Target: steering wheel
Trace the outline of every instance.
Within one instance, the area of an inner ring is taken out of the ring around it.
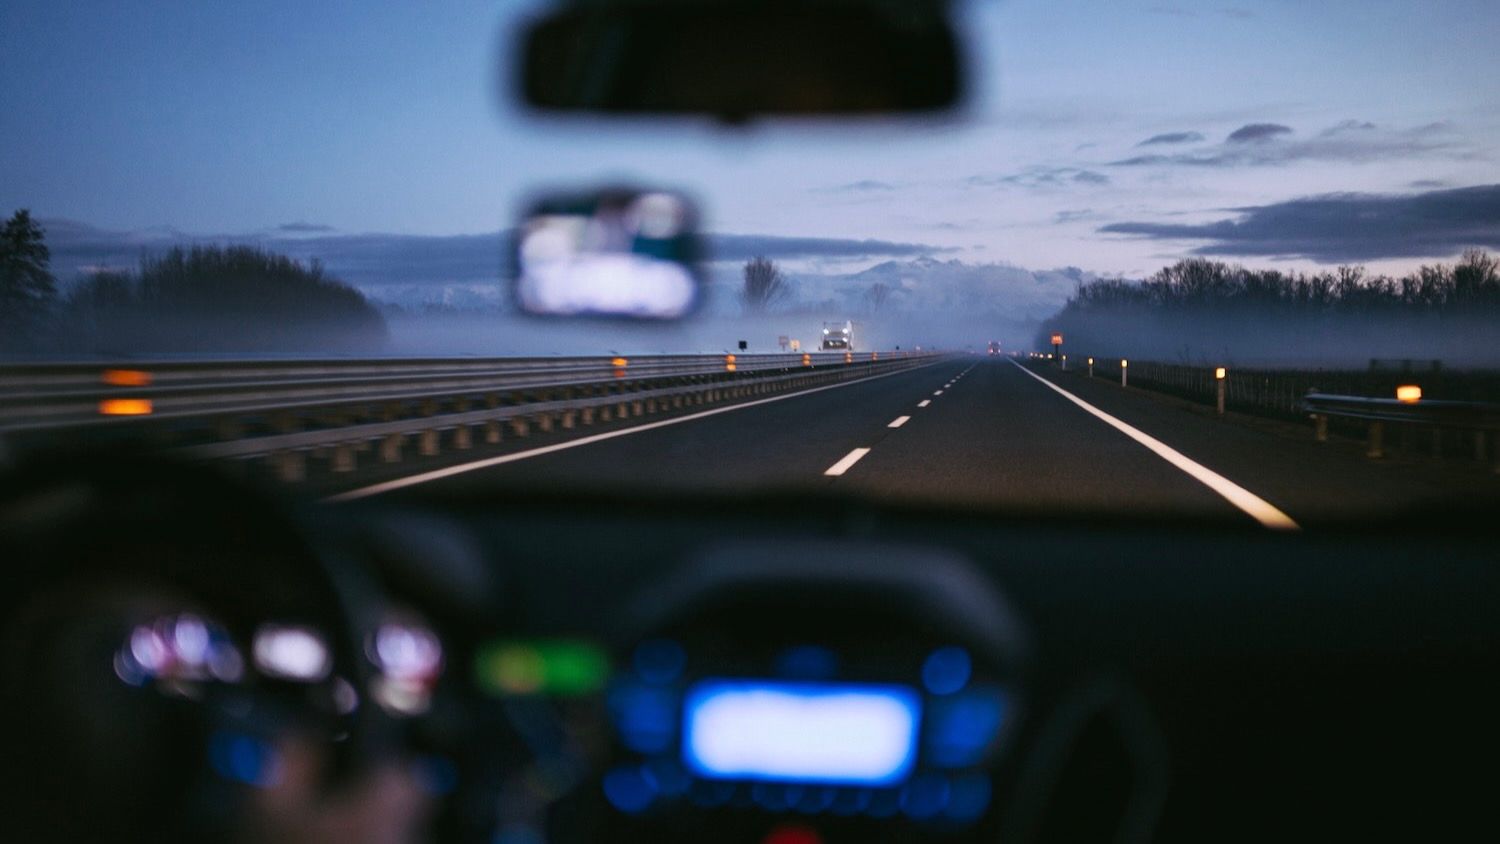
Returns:
[[[389,747],[379,708],[361,704],[371,672],[357,633],[373,592],[357,570],[320,551],[291,510],[260,491],[205,467],[118,456],[74,456],[24,464],[0,481],[0,555],[10,587],[0,597],[0,701],[5,750],[0,756],[0,786],[14,810],[5,819],[20,840],[197,840],[239,838],[269,794],[294,784],[324,795],[334,793],[378,764]]]

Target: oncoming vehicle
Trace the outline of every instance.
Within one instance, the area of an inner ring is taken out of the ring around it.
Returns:
[[[823,322],[821,348],[825,350],[840,351],[853,351],[853,326],[851,321],[839,322]]]
[[[1086,842],[1499,840],[1500,664],[1500,198],[1500,4],[1475,0],[1165,3],[1074,0],[532,0],[503,4],[89,3],[7,0],[0,34],[0,618],[0,842],[964,844]]]

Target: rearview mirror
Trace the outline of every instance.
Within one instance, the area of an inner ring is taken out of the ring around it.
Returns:
[[[521,52],[523,100],[538,109],[631,114],[711,115],[735,122],[762,115],[836,115],[929,112],[948,108],[959,102],[962,86],[961,60],[945,0],[596,0],[570,3],[529,26]]]
[[[700,299],[704,248],[698,229],[698,210],[687,197],[672,192],[614,188],[589,193],[548,196],[532,204],[514,232],[512,255],[513,299],[519,309],[532,315],[618,317],[645,319],[677,319],[694,311]]]

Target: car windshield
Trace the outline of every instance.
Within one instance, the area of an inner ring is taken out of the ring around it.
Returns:
[[[523,102],[521,42],[551,3],[65,3],[7,0],[0,20],[0,457],[105,446],[235,465],[323,499],[544,489],[562,493],[802,493],[1025,514],[1191,517],[1285,529],[1496,501],[1500,474],[1500,71],[1500,7],[1490,0],[1177,0],[975,0],[950,4],[965,81],[958,107],[917,116],[665,117],[550,112]]]

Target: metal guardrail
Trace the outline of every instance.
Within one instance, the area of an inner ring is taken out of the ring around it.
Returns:
[[[1443,451],[1443,434],[1444,430],[1467,432],[1473,437],[1475,459],[1492,460],[1494,470],[1500,473],[1500,449],[1496,449],[1496,432],[1500,432],[1500,405],[1491,403],[1425,399],[1405,400],[1308,392],[1301,401],[1300,408],[1313,417],[1317,441],[1326,441],[1330,417],[1368,422],[1367,455],[1375,459],[1384,456],[1384,436],[1386,423],[1427,428],[1431,432],[1433,453],[1439,457]]]
[[[399,462],[409,442],[425,457],[445,448],[473,448],[476,433],[487,443],[499,443],[507,426],[513,436],[632,416],[887,372],[929,363],[938,355],[908,352],[802,353],[798,354],[413,360],[131,363],[128,367],[81,363],[0,366],[0,433],[9,438],[50,437],[76,429],[127,432],[179,453],[201,459],[269,459],[277,475],[289,481],[305,477],[308,455],[327,457],[332,472],[353,472],[357,455],[378,445],[381,462]]]
[[[686,355],[637,357],[503,358],[489,359],[247,362],[142,362],[126,366],[76,363],[0,366],[0,432],[122,423],[141,416],[163,419],[254,414],[378,403],[437,399],[646,379],[826,366],[869,361],[880,352],[755,355]]]

